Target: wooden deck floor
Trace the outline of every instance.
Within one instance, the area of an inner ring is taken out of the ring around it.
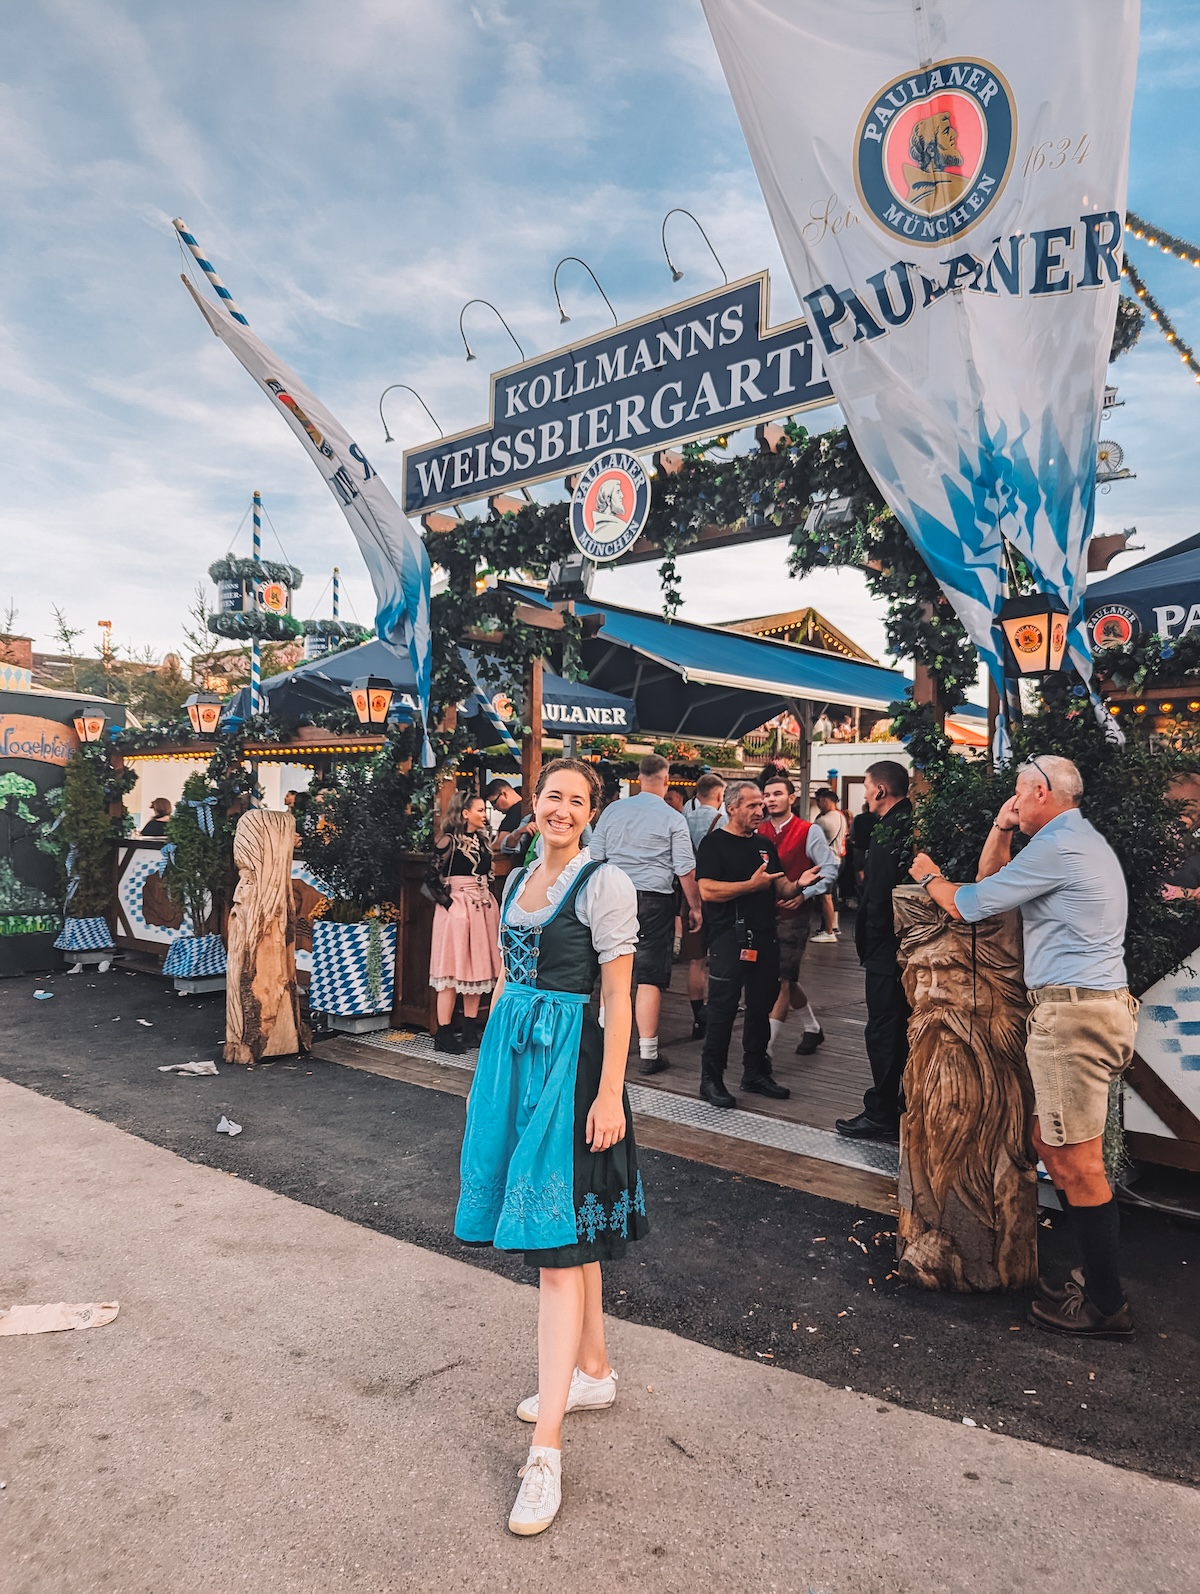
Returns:
[[[736,1023],[725,1080],[742,1109],[832,1131],[836,1117],[852,1116],[862,1110],[862,1095],[872,1081],[862,1039],[866,1020],[863,976],[853,945],[853,914],[841,910],[841,940],[835,945],[808,945],[802,965],[802,982],[825,1032],[826,1042],[809,1058],[794,1055],[802,1032],[798,1017],[790,1015],[772,1063],[776,1078],[793,1092],[789,1100],[777,1102],[737,1092],[741,1073],[741,1022]],[[672,1063],[668,1072],[644,1078],[638,1072],[636,1035],[631,1047],[630,1082],[679,1094],[696,1095],[699,1086],[701,1043],[690,1041],[692,1015],[686,992],[686,965],[676,964],[671,990],[664,995],[659,1044]]]

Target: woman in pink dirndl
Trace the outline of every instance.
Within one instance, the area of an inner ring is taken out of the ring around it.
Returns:
[[[493,990],[500,972],[498,905],[492,891],[492,859],[484,799],[472,793],[456,792],[451,800],[436,853],[437,868],[452,898],[448,907],[435,907],[429,981],[437,993],[437,1029],[435,1044],[437,1051],[455,1053],[478,1046],[479,1028],[477,1021],[481,996]],[[464,1027],[461,1041],[453,1034],[451,1027],[458,993],[463,997]]]

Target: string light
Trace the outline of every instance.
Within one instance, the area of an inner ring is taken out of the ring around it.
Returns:
[[[1126,212],[1126,224],[1135,237],[1161,249],[1195,267],[1200,267],[1200,248],[1147,222],[1131,211]]]
[[[1200,384],[1200,363],[1191,347],[1183,341],[1163,308],[1148,290],[1143,280],[1131,261],[1127,257],[1124,262],[1124,271],[1138,299],[1143,302],[1151,319],[1159,328],[1168,342],[1179,354],[1181,361],[1192,373],[1196,381]]]

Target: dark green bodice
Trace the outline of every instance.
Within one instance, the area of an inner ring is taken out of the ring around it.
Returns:
[[[576,917],[575,905],[579,892],[599,866],[600,862],[588,862],[580,870],[550,919],[541,926],[518,926],[502,922],[500,939],[506,980],[543,989],[590,995],[595,986],[600,966],[589,928]],[[505,911],[518,900],[528,875],[528,868],[522,870],[507,897]]]

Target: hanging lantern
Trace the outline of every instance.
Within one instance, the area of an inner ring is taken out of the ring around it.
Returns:
[[[108,718],[102,712],[83,710],[73,721],[75,729],[81,741],[85,743],[96,743],[100,741]]]
[[[192,728],[197,734],[210,735],[216,732],[220,718],[222,705],[221,699],[211,692],[198,692],[193,694],[185,701],[185,706]]]
[[[1000,609],[998,618],[1017,674],[1024,676],[1040,675],[1060,670],[1066,646],[1068,616],[1058,599],[1044,593],[1008,598]]]
[[[383,677],[365,676],[355,680],[349,690],[356,714],[363,725],[382,725],[386,723],[393,696],[393,685]]]

